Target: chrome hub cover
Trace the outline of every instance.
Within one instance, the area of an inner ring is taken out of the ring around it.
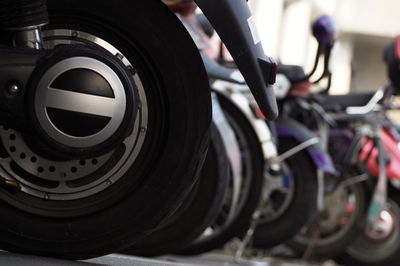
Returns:
[[[54,140],[68,147],[79,148],[86,148],[101,144],[115,133],[121,124],[123,120],[126,109],[126,99],[123,85],[118,76],[111,68],[102,62],[93,58],[79,57],[72,57],[61,61],[51,67],[44,75],[38,84],[34,99],[35,113],[42,129]],[[72,87],[74,79],[80,77],[83,82],[81,87]]]
[[[395,229],[395,224],[396,226],[395,219],[396,219],[393,215],[389,210],[385,210],[380,214],[380,218],[377,223],[375,228],[371,227],[373,226],[368,226],[365,231],[365,235],[370,239],[374,241],[384,241],[388,239],[393,233]]]

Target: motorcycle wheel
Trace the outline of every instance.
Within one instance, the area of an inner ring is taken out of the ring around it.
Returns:
[[[289,246],[299,253],[304,253],[312,244],[313,250],[313,254],[318,257],[334,257],[344,252],[345,248],[351,244],[355,239],[364,225],[364,217],[367,207],[367,201],[368,195],[366,185],[359,182],[347,186],[339,187],[325,195],[325,210],[297,234],[293,239],[288,242]],[[336,176],[331,178],[337,179]]]
[[[5,146],[11,133],[17,144],[10,152],[9,147],[2,147],[0,168],[22,185],[22,191],[12,192],[2,188],[0,192],[0,210],[2,217],[0,224],[0,247],[8,251],[71,259],[85,259],[110,253],[127,247],[150,232],[178,207],[191,190],[204,160],[208,144],[211,118],[211,102],[207,77],[196,47],[179,20],[158,0],[135,1],[119,0],[113,1],[47,0],[51,23],[43,30],[44,47],[50,49],[58,45],[80,44],[98,47],[118,57],[132,74],[140,97],[140,104],[136,120],[132,126],[132,131],[122,144],[109,153],[96,158],[67,162],[41,158],[24,143],[24,136],[10,129],[2,128],[1,137]],[[78,173],[83,169],[89,174],[69,182],[54,177],[55,184],[46,179],[55,170],[55,165],[76,164],[67,174]],[[28,164],[42,164],[51,168],[42,167],[31,173],[20,166],[22,158]],[[13,159],[12,152],[26,150],[20,159]]]
[[[373,266],[383,265],[388,266],[399,265],[400,257],[400,199],[399,192],[393,188],[389,193],[388,206],[386,210],[382,213],[378,231],[373,232],[373,234],[369,234],[365,231],[361,231],[355,241],[346,249],[346,253],[337,259],[341,263],[348,265]]]
[[[229,162],[221,135],[215,125],[212,124],[211,131],[211,140],[205,162],[196,185],[189,196],[174,214],[170,217],[155,231],[133,246],[126,249],[123,253],[142,256],[158,256],[174,252],[187,245],[199,237],[202,233],[216,218],[222,208],[223,200],[228,184],[230,178],[229,171]]]
[[[251,223],[252,216],[258,205],[260,200],[263,182],[264,164],[264,158],[260,143],[256,134],[253,128],[245,116],[230,100],[218,93],[218,99],[226,117],[229,123],[232,127],[239,144],[242,158],[242,182],[238,204],[232,219],[228,220],[231,200],[232,196],[232,187],[230,186],[224,200],[224,205],[215,222],[204,232],[202,236],[192,243],[177,253],[184,255],[193,255],[207,252],[221,247],[229,241],[236,237],[242,237],[247,231]]]
[[[317,194],[318,192],[317,169],[307,152],[304,150],[291,157],[282,163],[282,176],[271,176],[267,173],[264,193],[268,193],[270,195],[267,203],[262,208],[262,214],[255,230],[253,242],[254,247],[263,249],[270,248],[287,241],[293,237],[309,222],[310,218],[316,211]],[[288,138],[279,138],[279,152],[282,153],[292,148],[298,144],[295,140]],[[276,179],[283,180],[277,185]]]

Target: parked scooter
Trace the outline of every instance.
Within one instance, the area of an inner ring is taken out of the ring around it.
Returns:
[[[363,217],[366,223],[363,229],[352,244],[347,247],[345,255],[340,257],[339,261],[349,265],[397,265],[400,258],[400,182],[400,137],[394,126],[387,118],[386,111],[393,108],[391,98],[393,93],[398,94],[400,86],[399,80],[400,72],[399,68],[400,56],[398,48],[400,45],[400,40],[398,36],[385,50],[385,59],[388,69],[391,85],[377,91],[366,105],[358,107],[344,106],[346,112],[337,114],[339,119],[344,119],[353,131],[354,135],[349,153],[354,159],[354,163],[360,164],[366,171],[373,182],[373,192],[369,206],[368,213]],[[358,100],[350,96],[348,100]],[[331,103],[337,99],[327,99]]]
[[[218,165],[220,170],[230,165],[231,171],[228,178],[226,173],[220,171],[208,172],[209,176],[202,176],[199,185],[205,183],[202,190],[196,189],[191,193],[196,195],[186,200],[173,215],[168,218],[161,227],[142,240],[123,252],[135,255],[154,256],[177,252],[189,245],[183,252],[189,252],[200,253],[213,249],[222,245],[227,241],[248,228],[248,222],[259,200],[261,189],[263,163],[256,164],[264,157],[258,155],[261,146],[257,137],[251,140],[247,133],[252,130],[239,108],[238,110],[234,103],[240,103],[246,111],[251,112],[245,98],[239,94],[236,95],[239,99],[232,100],[230,97],[235,95],[233,92],[228,93],[225,87],[216,90],[216,86],[212,94],[213,110],[213,124],[222,137],[219,146],[225,146],[219,152],[219,156],[230,158]],[[171,9],[177,11],[177,15],[185,26],[200,50],[208,74],[212,84],[222,80],[244,84],[243,76],[236,70],[234,71],[220,66],[210,59],[206,53],[211,53],[207,44],[207,39],[196,25],[197,21],[193,15],[194,5],[186,4],[185,6],[179,5],[170,6]],[[225,184],[229,179],[228,190],[220,189],[213,189],[211,185],[207,190],[206,181],[210,184]],[[268,139],[268,135],[262,131],[265,143]],[[205,166],[207,170],[212,160],[207,160]],[[263,148],[274,151],[275,146]],[[208,236],[200,236],[205,231]],[[263,122],[264,129],[269,130]],[[204,199],[214,199],[208,201]]]
[[[255,248],[267,249],[290,240],[315,217],[318,209],[322,208],[324,175],[335,175],[336,171],[323,139],[309,128],[302,121],[298,121],[293,115],[295,106],[309,95],[310,79],[317,68],[317,59],[315,66],[310,75],[305,75],[304,70],[296,66],[280,65],[275,89],[281,111],[280,117],[274,122],[278,138],[279,156],[275,160],[281,164],[281,172],[269,174],[265,188],[264,194],[268,199],[261,208],[261,216],[254,233],[253,244]],[[322,31],[331,31],[333,27],[329,17],[322,15],[313,25],[314,35],[322,39],[320,35]],[[317,58],[324,54],[330,55],[329,46],[327,36],[323,36],[324,40],[320,41]],[[325,70],[323,76],[327,75],[330,80],[330,74]],[[319,78],[316,83],[320,82],[322,78]]]
[[[330,154],[332,154],[339,176],[325,176],[323,209],[321,209],[318,217],[290,242],[290,246],[299,251],[306,252],[306,258],[312,254],[323,256],[336,257],[342,263],[349,265],[397,265],[399,245],[397,228],[400,224],[396,217],[399,209],[398,192],[395,185],[399,177],[397,167],[400,163],[398,146],[399,138],[394,126],[389,122],[386,116],[386,110],[390,109],[392,91],[390,87],[379,90],[375,93],[353,94],[338,96],[332,96],[321,94],[312,96],[311,101],[300,101],[293,113],[301,121],[318,130],[320,137],[327,139]],[[394,44],[389,49],[393,58]],[[391,63],[397,59],[390,58]],[[392,64],[396,69],[399,65]]]
[[[287,117],[278,120],[276,126],[278,130],[281,155],[268,153],[265,157],[266,168],[264,172],[264,183],[261,199],[257,211],[253,213],[251,226],[243,240],[236,255],[240,256],[244,249],[248,244],[263,248],[268,248],[288,240],[292,238],[309,220],[316,208],[318,186],[317,173],[317,168],[321,168],[328,172],[333,173],[334,169],[331,163],[329,155],[319,146],[317,136],[300,124]],[[221,81],[216,81],[213,86],[230,91],[235,91],[245,96],[251,105],[252,112],[258,122],[265,126],[265,118],[251,95],[247,86],[239,84],[231,84]],[[286,81],[288,87],[290,84],[284,75],[278,75],[277,85],[284,86],[281,81]],[[284,94],[281,89],[275,92],[284,99],[289,92],[289,86]],[[204,32],[211,27],[200,16]],[[220,63],[231,65],[224,62],[223,57],[218,57]],[[270,145],[276,145],[276,137]],[[269,125],[275,132],[275,125]],[[216,64],[210,60],[209,65]]]
[[[1,146],[0,171],[0,210],[3,218],[0,222],[0,248],[11,251],[72,259],[83,259],[102,255],[127,247],[153,230],[182,203],[193,187],[207,150],[211,117],[211,105],[208,80],[198,51],[179,20],[158,0],[134,1],[118,0],[111,3],[107,1],[49,0],[7,0],[0,3],[0,19],[2,64],[0,70],[0,77],[3,90],[0,94]],[[253,25],[247,2],[224,0],[218,1],[196,0],[225,41],[264,112],[271,120],[278,113],[270,84],[274,81],[275,63],[265,56]]]
[[[211,87],[216,94],[219,103],[230,125],[233,129],[235,138],[239,144],[240,151],[238,164],[234,164],[230,186],[225,196],[223,209],[216,220],[209,227],[198,239],[178,252],[181,254],[197,254],[209,251],[221,247],[230,240],[245,234],[250,225],[251,218],[260,200],[263,181],[265,158],[269,156],[276,156],[276,151],[272,136],[265,122],[254,115],[249,102],[236,88],[236,86],[245,86],[243,78],[237,69],[228,69],[223,67],[211,59],[206,53],[207,41],[197,24],[195,16],[188,18],[184,18],[188,28],[199,47],[203,49],[202,56],[208,74],[210,79]],[[227,149],[232,148],[228,146]]]
[[[282,116],[289,118],[284,123],[289,121],[295,125],[299,124],[306,128],[306,132],[318,137],[319,141],[318,152],[325,155],[322,157],[309,153],[318,167],[317,173],[318,185],[318,196],[316,200],[316,211],[312,218],[288,244],[295,250],[301,253],[307,258],[314,254],[322,256],[332,256],[338,254],[344,250],[347,244],[354,240],[360,227],[360,220],[365,210],[365,205],[351,205],[355,199],[362,204],[366,198],[364,186],[360,182],[366,178],[355,169],[344,173],[340,172],[340,165],[333,166],[331,157],[328,153],[329,127],[334,125],[334,121],[325,111],[319,99],[329,91],[331,76],[329,62],[336,34],[336,28],[331,16],[322,16],[313,23],[313,34],[319,44],[317,55],[313,69],[310,74],[306,75],[300,66],[281,66],[280,71],[290,82],[288,93],[279,93],[290,96],[281,101]],[[319,84],[327,78],[327,86],[317,94],[310,94],[311,84]],[[324,63],[322,75],[313,82],[311,81],[322,57]],[[291,133],[292,137],[297,138],[300,134]],[[286,130],[277,130],[285,133]]]

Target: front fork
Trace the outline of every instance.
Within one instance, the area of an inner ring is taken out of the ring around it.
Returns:
[[[367,230],[377,231],[379,228],[379,221],[382,213],[387,207],[387,195],[388,179],[387,174],[386,167],[390,161],[388,154],[381,139],[382,128],[381,125],[377,125],[374,131],[374,141],[377,148],[378,146],[378,154],[379,174],[378,181],[375,187],[371,202],[369,208],[367,219]]]
[[[46,4],[46,0],[33,0],[29,1],[23,0],[2,0],[0,3],[0,31],[2,44],[0,47],[0,56],[2,60],[0,62],[0,119],[2,125],[22,131],[27,128],[24,103],[24,96],[28,90],[30,77],[36,67],[38,62],[47,52],[42,49],[41,27],[45,25],[49,22]]]
[[[0,28],[11,33],[12,45],[16,48],[28,48],[37,50],[42,48],[41,27],[45,25],[49,22],[46,3],[46,0],[33,0],[29,1],[23,0],[4,0],[0,2]]]
[[[13,120],[17,127],[25,122],[16,122],[14,114],[21,110],[19,104],[22,98],[22,86],[26,84],[30,73],[40,56],[38,53],[29,54],[29,50],[38,50],[42,49],[41,27],[48,23],[48,16],[46,4],[46,0],[33,0],[29,1],[15,0],[4,0],[0,2],[0,28],[6,36],[10,36],[9,45],[15,49],[9,49],[5,48],[1,53],[2,61],[0,73],[0,81],[5,89],[2,93],[3,99],[1,103],[3,110],[1,117],[6,118],[2,122],[2,126],[8,126],[7,120]],[[20,189],[18,182],[0,176],[0,186],[6,187],[16,191]],[[19,67],[25,68],[24,70],[16,69]],[[7,106],[14,106],[14,108],[7,108]],[[8,124],[13,126],[13,122]],[[21,121],[25,120],[22,117]]]

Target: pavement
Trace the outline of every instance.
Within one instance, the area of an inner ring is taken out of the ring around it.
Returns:
[[[10,253],[4,251],[0,251],[0,265],[31,266],[95,266],[99,265],[126,266],[206,266],[204,265],[213,266],[301,266],[315,266],[319,265],[324,266],[336,266],[336,264],[330,261],[320,264],[313,264],[292,260],[286,260],[270,258],[266,258],[254,260],[248,260],[244,259],[236,260],[230,256],[222,254],[214,254],[212,253],[200,256],[190,257],[166,256],[155,259],[142,258],[118,254],[113,254],[101,257],[83,261],[71,261],[35,256],[24,255],[20,254]]]

